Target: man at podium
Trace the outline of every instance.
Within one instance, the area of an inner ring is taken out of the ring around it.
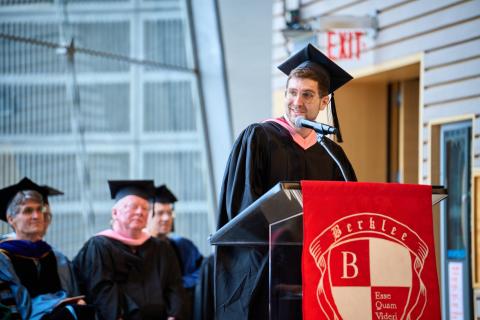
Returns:
[[[334,125],[337,130],[337,141],[342,141],[334,103],[333,92],[351,79],[351,76],[310,44],[283,62],[278,68],[288,76],[285,94],[285,112],[282,117],[252,124],[245,129],[236,140],[228,160],[220,196],[218,220],[218,228],[222,227],[280,181],[319,180],[341,181],[343,180],[356,181],[356,176],[352,166],[342,149],[337,143],[325,137],[324,142],[335,158],[339,161],[345,175],[323,146],[318,143],[316,131],[302,126],[298,118],[314,121],[319,113],[330,105]],[[217,319],[268,319],[268,256],[266,248],[218,246],[217,250],[215,282],[215,310]]]

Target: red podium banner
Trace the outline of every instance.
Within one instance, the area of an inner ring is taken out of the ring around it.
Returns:
[[[303,319],[376,319],[381,320],[420,319],[440,319],[440,307],[434,243],[431,192],[431,186],[397,184],[302,181],[302,188],[304,211],[304,243],[302,259],[303,291]]]

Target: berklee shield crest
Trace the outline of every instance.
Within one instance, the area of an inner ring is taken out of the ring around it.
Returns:
[[[387,207],[393,203],[391,198],[382,207],[388,211],[359,211],[367,207],[382,209],[376,202],[382,203],[380,193],[375,194],[376,200],[369,203],[354,198],[360,193],[347,192],[343,201],[336,201],[332,208],[327,208],[333,199],[326,194],[327,201],[321,201],[324,191],[313,198],[321,202],[320,210],[311,216],[307,211],[311,210],[308,198],[309,194],[302,183],[304,199],[304,253],[303,257],[304,319],[434,319],[439,312],[438,289],[433,248],[427,244],[433,245],[431,220],[431,201],[429,192],[427,200],[429,210],[425,215],[430,222],[430,235],[424,229],[423,223],[413,223],[415,219],[406,217],[416,210],[401,213],[396,208],[390,213]],[[368,187],[390,187],[385,184],[364,184]],[[347,207],[343,210],[337,208],[342,204]],[[432,307],[438,306],[438,311],[431,311]],[[359,188],[362,183],[357,183],[353,188]],[[328,213],[333,209],[337,214]]]
[[[317,301],[328,319],[416,319],[420,317],[425,307],[426,299],[426,291],[421,278],[421,273],[428,250],[426,245],[412,229],[384,215],[368,213],[350,215],[337,221],[318,236],[311,244],[309,250],[314,259],[321,274],[317,289]]]

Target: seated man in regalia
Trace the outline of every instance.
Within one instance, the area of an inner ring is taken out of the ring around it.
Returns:
[[[0,241],[0,280],[13,299],[9,299],[11,318],[53,320],[60,319],[71,320],[94,319],[95,315],[92,307],[86,305],[79,293],[77,285],[70,262],[64,255],[51,247],[43,238],[51,221],[51,214],[47,196],[62,194],[61,192],[47,186],[40,186],[25,177],[18,183],[0,190],[0,218],[9,224],[14,232]]]
[[[184,320],[185,301],[179,264],[173,250],[169,244],[165,242],[150,236],[144,229],[147,223],[148,216],[152,211],[152,202],[154,195],[154,186],[152,180],[118,180],[109,182],[111,196],[115,201],[111,213],[112,220],[111,229],[104,230],[90,238],[84,245],[73,261],[82,284],[85,289],[87,301],[95,305],[98,309],[98,317],[102,320]]]

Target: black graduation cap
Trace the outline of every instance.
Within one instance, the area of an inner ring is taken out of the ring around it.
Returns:
[[[40,186],[45,190],[46,190],[46,195],[44,196],[44,200],[48,205],[48,196],[64,195],[63,194],[65,193],[59,190],[46,185],[44,185]]]
[[[168,189],[166,185],[161,185],[160,187],[156,187],[155,190],[155,202],[165,203],[169,203],[173,204],[174,203],[178,200],[172,192]]]
[[[25,177],[16,184],[7,187],[0,190],[0,219],[6,221],[7,221],[6,215],[8,206],[18,192],[23,191],[29,190],[33,190],[39,192],[42,196],[45,203],[48,203],[48,196],[63,195],[63,192],[60,191],[49,186],[43,185],[41,186],[35,183],[27,177]]]
[[[153,199],[154,193],[154,185],[153,180],[109,180],[108,182],[112,199],[115,199],[115,201],[118,201],[124,197],[129,195],[133,195],[138,196],[147,200]]]
[[[296,53],[281,64],[278,67],[282,72],[288,76],[295,68],[309,67],[315,70],[318,66],[322,66],[328,73],[330,78],[330,85],[327,93],[332,94],[331,99],[331,108],[334,125],[337,129],[337,138],[339,142],[343,141],[341,136],[339,123],[336,111],[334,97],[334,91],[342,86],[353,78],[353,77],[330,59],[311,44],[309,43],[308,45]]]

